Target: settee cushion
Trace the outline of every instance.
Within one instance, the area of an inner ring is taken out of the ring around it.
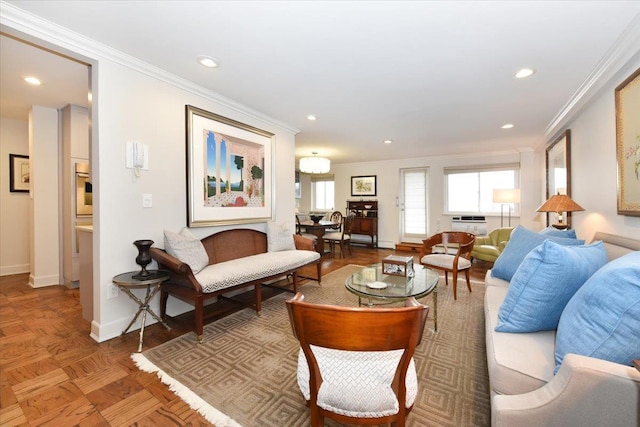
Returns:
[[[555,331],[534,332],[525,334],[502,332],[495,331],[500,307],[508,291],[507,287],[502,285],[499,278],[495,283],[486,287],[484,304],[487,362],[492,393],[511,395],[529,392],[544,386],[553,376],[554,362]]]
[[[562,246],[550,240],[546,240],[527,255],[513,276],[507,295],[499,311],[496,331],[522,333],[556,329],[563,310],[576,291],[586,282],[588,278],[607,262],[607,256],[602,241],[588,245],[572,246]]]
[[[208,266],[194,276],[200,284],[204,293],[208,293],[238,285],[292,270],[315,261],[320,257],[319,252],[295,249],[277,252],[268,252],[213,264]]]
[[[567,229],[563,230],[550,226],[545,228],[538,233],[542,234],[547,235],[564,238],[570,238],[577,239],[576,231],[573,229]]]
[[[288,227],[286,223],[278,223],[271,221],[267,223],[267,239],[268,241],[267,248],[269,252],[276,252],[296,249],[293,237],[294,231]]]
[[[557,333],[555,356],[557,371],[567,353],[574,353],[606,360],[629,366],[633,359],[640,359],[640,334],[639,330],[640,320],[640,250],[611,261],[599,270],[583,285],[569,302],[561,316]]]
[[[209,264],[209,257],[202,243],[189,229],[185,227],[178,233],[166,230],[164,230],[164,241],[165,249],[168,254],[189,265],[194,274],[199,272]]]
[[[518,267],[529,252],[537,246],[543,243],[545,239],[550,239],[562,245],[581,245],[585,243],[584,240],[576,239],[563,238],[537,233],[518,225],[512,233],[511,237],[503,251],[496,261],[492,269],[492,275],[499,278],[510,281]]]

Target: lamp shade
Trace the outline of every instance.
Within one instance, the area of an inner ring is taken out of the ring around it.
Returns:
[[[520,203],[520,189],[493,189],[493,203]]]
[[[330,170],[330,160],[326,158],[318,157],[314,155],[313,157],[305,157],[300,159],[299,164],[299,168],[301,172],[313,174],[328,173]]]
[[[555,212],[560,213],[565,212],[580,211],[584,211],[584,208],[583,208],[566,195],[562,194],[556,194],[551,197],[537,209],[537,212]]]

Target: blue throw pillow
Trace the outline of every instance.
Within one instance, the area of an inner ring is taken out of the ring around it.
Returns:
[[[585,240],[562,238],[538,233],[528,230],[519,224],[514,230],[504,250],[496,260],[492,269],[492,276],[505,280],[510,281],[518,267],[529,252],[533,249],[541,244],[546,240],[549,239],[562,245],[583,245]]]
[[[557,331],[555,357],[557,371],[567,353],[573,353],[601,359],[630,366],[633,359],[640,359],[640,250],[611,261],[599,270],[580,288],[569,302],[561,316]]]
[[[495,330],[501,332],[515,332],[519,333],[552,330],[556,330],[561,315],[567,303],[575,293],[587,280],[594,273],[609,261],[602,241],[586,246],[563,246],[547,239],[543,244],[533,249],[525,258],[515,273],[510,283],[507,294],[499,310],[497,326]]]
[[[552,236],[566,238],[570,238],[577,239],[576,231],[573,229],[567,229],[563,230],[554,228],[556,227],[548,226],[538,233]]]

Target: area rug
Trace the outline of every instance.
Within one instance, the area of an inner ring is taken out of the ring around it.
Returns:
[[[256,426],[292,427],[309,425],[309,411],[296,383],[296,368],[299,345],[293,336],[284,301],[293,295],[285,292],[263,302],[261,317],[248,308],[204,326],[204,343],[198,346],[194,332],[186,334],[145,352],[132,355],[138,367],[146,372],[155,372],[170,389],[217,427],[236,426],[252,427]],[[438,299],[438,332],[433,332],[433,310],[431,310],[422,342],[415,354],[419,383],[419,393],[413,409],[407,418],[407,426],[488,426],[490,422],[490,408],[482,307],[484,291],[483,282],[472,282],[473,292],[469,293],[462,279],[458,284],[458,300],[454,302],[451,290],[440,278]],[[349,265],[326,275],[320,287],[315,281],[309,281],[299,288],[309,302],[356,306],[358,298],[345,289],[344,280],[361,266]],[[433,300],[430,295],[420,300],[431,307]],[[327,420],[326,426],[341,426]]]

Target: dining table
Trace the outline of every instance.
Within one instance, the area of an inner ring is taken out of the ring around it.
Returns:
[[[328,249],[325,249],[324,241],[323,237],[326,231],[332,229],[338,229],[342,225],[341,223],[328,220],[321,220],[317,222],[310,220],[300,221],[300,228],[306,232],[312,234],[317,237],[316,250],[322,255],[326,254],[330,252]]]

